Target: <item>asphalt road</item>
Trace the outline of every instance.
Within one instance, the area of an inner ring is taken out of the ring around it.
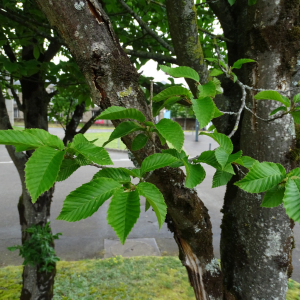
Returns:
[[[87,166],[81,168],[65,181],[56,184],[51,211],[51,226],[54,233],[60,232],[64,233],[56,243],[56,253],[62,260],[76,260],[88,258],[99,258],[104,256],[104,239],[117,239],[116,235],[106,220],[106,213],[109,204],[108,200],[91,218],[73,223],[56,220],[60,212],[65,197],[73,190],[90,180],[97,171],[94,167]],[[0,266],[21,264],[22,260],[16,252],[8,252],[7,247],[20,243],[20,229],[17,208],[17,204],[21,191],[20,181],[16,170],[4,146],[0,145]],[[172,235],[165,224],[159,232],[157,218],[152,210],[145,212],[142,206],[142,213],[137,223],[134,227],[128,238],[155,238],[159,248],[163,254],[177,255],[178,251]],[[209,210],[213,228],[213,241],[216,257],[219,257],[220,227],[222,216],[220,210],[222,206],[225,187],[211,189],[212,180],[214,169],[205,165],[206,179],[197,188],[198,194]],[[197,144],[192,133],[187,133],[184,146],[187,153],[193,156],[209,149],[209,143],[212,149],[216,148],[217,144],[207,136],[200,136]],[[294,268],[293,279],[300,281],[300,235],[300,228],[297,223],[294,230],[296,247],[293,252],[293,262]],[[110,155],[116,167],[126,167],[133,166],[126,153],[111,151]],[[51,128],[50,133],[63,137],[63,131],[58,128]]]

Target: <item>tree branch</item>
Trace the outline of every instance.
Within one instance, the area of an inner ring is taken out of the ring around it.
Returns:
[[[6,55],[7,55],[11,62],[16,62],[17,60],[14,52],[10,45],[9,41],[6,37],[2,31],[1,33],[5,38],[6,42],[7,43],[3,45],[3,48]]]
[[[16,10],[12,10],[6,7],[6,8],[0,6],[0,9],[2,9],[4,10],[11,15],[16,16],[18,17],[16,18],[24,19],[22,20],[27,21],[37,26],[43,27],[49,29],[55,29],[49,25],[51,24],[37,22],[34,18],[30,18],[26,17],[17,11]]]
[[[43,61],[46,62],[50,62],[53,58],[59,51],[62,45],[63,44],[56,42],[58,41],[51,41],[47,49],[44,54],[44,58]]]
[[[158,62],[166,62],[174,64],[178,64],[177,59],[170,56],[167,56],[155,53],[149,52],[137,51],[128,49],[124,49],[125,52],[129,55],[141,58],[152,59]]]
[[[13,96],[13,97],[17,104],[17,106],[20,111],[24,111],[24,107],[22,103],[20,101],[19,97],[16,92],[13,86],[13,78],[14,77],[10,76],[10,83],[9,87]]]
[[[118,1],[136,20],[145,31],[150,35],[159,43],[168,50],[173,53],[174,53],[174,48],[171,46],[154,32],[131,8],[122,0],[118,0]]]
[[[49,41],[58,43],[62,45],[66,45],[64,41],[58,37],[53,37],[50,35],[44,32],[37,29],[36,26],[27,21],[24,20],[3,10],[4,9],[0,7],[0,14],[22,25],[23,25],[39,35],[40,36],[41,36],[48,39]]]
[[[218,0],[216,1],[212,1],[208,2],[209,5],[212,10],[217,17],[220,22],[221,25],[224,32],[224,35],[230,39],[234,40],[235,38],[235,31],[236,33],[235,26],[235,21],[232,13],[230,4],[229,4],[228,0]]]
[[[101,114],[100,113],[104,110],[100,109],[99,109],[89,121],[87,122],[86,123],[81,129],[78,133],[84,134],[94,123],[97,116]]]
[[[221,35],[215,35],[209,31],[205,29],[198,26],[198,30],[212,37],[213,38],[214,38],[224,41],[228,42],[233,43],[234,41],[225,37]]]

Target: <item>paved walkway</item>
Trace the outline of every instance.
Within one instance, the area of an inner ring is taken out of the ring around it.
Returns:
[[[178,248],[165,223],[159,232],[158,223],[153,210],[144,211],[145,200],[142,200],[141,215],[128,238],[128,243],[121,247],[113,230],[107,223],[106,215],[109,202],[107,202],[90,218],[74,223],[56,220],[66,196],[77,187],[89,181],[97,170],[89,166],[81,168],[65,181],[57,183],[51,210],[51,225],[54,233],[62,232],[63,236],[56,242],[56,253],[62,260],[77,260],[89,258],[99,258],[119,254],[126,256],[146,254],[161,255],[178,255]],[[14,252],[9,252],[6,247],[20,243],[20,229],[17,208],[17,202],[21,192],[20,182],[15,168],[7,154],[5,147],[0,145],[0,266],[13,264],[18,265],[22,263],[22,259]],[[204,166],[207,174],[206,179],[197,188],[198,194],[209,210],[213,228],[213,242],[216,257],[219,257],[220,227],[222,215],[220,211],[222,206],[225,187],[211,189],[214,170],[211,166]],[[199,136],[199,142],[195,142],[194,133],[190,132],[186,136],[184,147],[190,156],[194,156],[210,148],[214,149],[218,146],[215,141],[206,136]],[[300,249],[298,240],[300,244],[300,233],[299,226],[295,225],[295,234],[296,248],[293,253],[294,263],[294,279],[300,282]],[[133,166],[126,153],[111,152],[111,157],[117,167]],[[60,129],[54,128],[49,131],[61,137],[63,133]]]

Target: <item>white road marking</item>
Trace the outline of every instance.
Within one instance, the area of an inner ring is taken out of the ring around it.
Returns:
[[[114,160],[113,158],[113,161],[129,161],[131,159],[125,158],[123,159],[116,159]]]
[[[2,164],[7,163],[13,163],[13,161],[9,161],[5,162],[0,162],[0,163],[4,163]]]

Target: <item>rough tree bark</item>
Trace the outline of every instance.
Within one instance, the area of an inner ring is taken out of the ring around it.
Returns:
[[[56,27],[62,36],[86,78],[94,101],[103,109],[112,106],[134,107],[143,112],[148,120],[152,119],[143,94],[138,83],[139,75],[122,49],[113,31],[109,20],[98,1],[88,0],[78,2],[73,0],[72,1],[48,2],[36,0],[52,25]],[[172,230],[181,251],[181,258],[187,267],[190,279],[195,291],[197,299],[222,299],[221,275],[217,261],[213,255],[211,224],[207,210],[195,191],[184,187],[185,174],[179,169],[164,168],[163,170],[155,171],[149,180],[157,185],[163,194],[168,207],[168,216],[167,221],[169,226]],[[143,150],[133,152],[136,159],[140,164],[146,157],[156,152],[160,152],[161,146],[157,138],[155,145],[147,144]],[[123,141],[130,150],[134,135],[123,138]],[[118,125],[120,121],[114,121],[114,126]]]
[[[221,246],[221,259],[226,299],[285,299],[287,288],[287,281],[291,274],[292,270],[291,258],[293,245],[292,225],[282,206],[270,209],[260,208],[263,194],[247,194],[232,184],[245,175],[239,173],[227,186],[223,211]],[[292,75],[299,49],[299,1],[295,0],[269,1],[259,1],[253,6],[247,6],[247,1],[239,1],[231,8],[226,0],[210,4],[224,28],[225,35],[230,38],[235,37],[235,43],[228,46],[229,65],[241,58],[251,58],[257,61],[257,64],[246,65],[238,74],[239,78],[242,82],[255,88],[272,89],[284,91],[290,88]],[[294,146],[294,123],[290,116],[267,123],[257,118],[247,111],[243,116],[241,130],[234,141],[236,150],[241,149],[244,155],[248,155],[260,161],[268,161],[280,163],[289,171],[292,163],[288,158],[289,148]],[[266,119],[271,111],[278,106],[270,101],[254,101],[253,96],[257,93],[252,91],[247,96],[247,106],[261,117]],[[225,92],[232,102],[236,104],[238,99],[231,89],[225,88]],[[234,22],[228,26],[228,17]]]

